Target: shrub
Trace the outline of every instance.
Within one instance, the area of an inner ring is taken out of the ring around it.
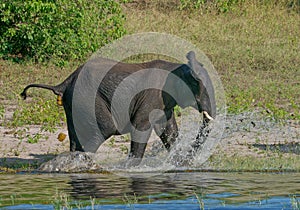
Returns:
[[[21,60],[48,61],[53,59],[57,62],[67,61],[71,59],[80,59],[95,51],[100,47],[109,42],[122,36],[125,32],[123,24],[125,18],[118,3],[112,0],[25,0],[4,0],[0,5],[0,38],[1,42],[0,47],[0,56],[3,58],[12,58],[15,60]]]

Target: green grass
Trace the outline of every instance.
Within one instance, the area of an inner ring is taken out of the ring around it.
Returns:
[[[300,201],[299,197],[298,199],[296,195],[292,195],[290,199],[291,199],[292,208],[295,210],[299,210],[300,208]]]
[[[247,172],[245,171],[252,172],[300,172],[300,168],[299,155],[291,154],[285,154],[281,152],[275,152],[267,151],[262,155],[242,155],[238,153],[228,154],[223,152],[219,152],[211,156],[209,161],[210,163],[210,167],[214,170],[218,171],[233,172]]]
[[[23,108],[15,110],[13,115],[13,119],[7,124],[12,127],[19,127],[32,124],[42,124],[42,130],[49,131],[53,131],[53,128],[60,126],[65,119],[65,115],[62,107],[57,106],[55,100],[49,100],[41,98],[37,98],[32,100],[31,102],[19,101],[19,106]]]
[[[61,191],[56,190],[56,192],[54,196],[48,200],[41,200],[40,204],[52,206],[55,209],[97,209],[102,206],[106,205],[107,203],[111,203],[120,204],[127,208],[134,209],[136,204],[150,204],[156,200],[151,201],[150,196],[146,196],[128,195],[124,194],[122,201],[120,199],[108,200],[99,199],[90,197],[91,198],[77,200],[72,198],[67,192]],[[6,206],[9,205],[14,205],[23,204],[24,200],[23,196],[17,193],[13,193],[5,198],[0,197],[0,205],[3,204]],[[196,202],[199,204],[199,209],[206,209],[205,207],[206,201],[210,196],[203,192],[198,193],[194,192],[191,196],[195,197]],[[296,194],[291,194],[290,199],[291,209],[295,210],[299,210],[300,206],[300,201]],[[255,198],[253,195],[252,200],[246,200],[249,202],[256,202],[256,205],[257,206],[264,206],[259,202],[264,200],[268,200],[270,197],[266,194],[265,197],[261,197]],[[238,198],[236,202],[233,202],[228,199],[229,204],[239,203],[243,205],[243,202],[238,200]],[[227,202],[226,204],[227,200],[223,199],[223,201],[222,206],[226,208]],[[149,201],[140,201],[140,199],[144,200],[143,197],[148,197]],[[33,205],[38,201],[36,200],[30,203]],[[162,201],[164,199],[161,197]],[[220,202],[222,199],[219,199]]]
[[[24,162],[18,162],[16,161],[12,163],[11,162],[7,162],[3,157],[2,163],[1,161],[0,171],[0,175],[3,174],[13,174],[21,172],[25,172],[25,171],[29,173],[35,170],[42,164],[37,161],[33,161],[32,163]]]
[[[4,116],[5,110],[4,105],[1,104],[0,107],[0,121]]]

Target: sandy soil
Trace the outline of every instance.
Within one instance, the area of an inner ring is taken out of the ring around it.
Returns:
[[[228,154],[249,155],[260,156],[259,150],[264,150],[267,146],[272,149],[273,146],[282,151],[300,155],[300,122],[292,121],[288,121],[284,123],[277,123],[271,120],[261,118],[259,113],[244,113],[239,115],[227,116],[226,127],[222,138],[219,144],[218,151],[222,150]],[[66,125],[58,129],[53,133],[40,131],[40,126],[35,125],[24,128],[14,128],[0,127],[0,167],[10,167],[11,165],[29,163],[38,164],[46,161],[52,158],[56,155],[65,152],[69,151],[69,143],[68,136],[64,141],[60,142],[58,138],[59,133],[67,134],[67,130]],[[117,153],[126,155],[129,147],[129,139],[125,136],[118,136],[110,139],[100,146],[98,153],[112,154]],[[39,135],[37,143],[30,143],[27,138],[32,136]],[[10,112],[5,113],[4,119],[8,120],[12,117],[12,108]],[[150,144],[153,142],[158,141],[158,137],[153,133],[150,140]]]

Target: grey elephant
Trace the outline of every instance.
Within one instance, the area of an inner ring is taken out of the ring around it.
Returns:
[[[31,84],[26,87],[20,95],[26,100],[26,92],[29,88],[34,87],[43,88],[51,90],[58,96],[58,103],[62,102],[66,114],[68,130],[70,142],[70,151],[74,151],[95,152],[104,141],[113,135],[118,135],[126,133],[131,133],[131,141],[130,150],[128,158],[130,165],[139,165],[143,157],[147,144],[147,142],[153,129],[160,138],[166,149],[170,150],[178,135],[178,129],[175,118],[174,111],[174,107],[177,105],[184,108],[190,106],[196,109],[203,114],[203,126],[216,117],[216,105],[213,85],[208,73],[201,63],[196,60],[195,53],[192,51],[187,54],[188,64],[173,63],[161,60],[156,60],[144,63],[139,63],[131,64],[119,62],[103,58],[96,58],[89,61],[84,65],[81,66],[59,85],[55,86],[40,84]],[[89,121],[94,117],[97,126],[93,127]],[[89,96],[93,99],[91,103],[88,99],[84,99]]]

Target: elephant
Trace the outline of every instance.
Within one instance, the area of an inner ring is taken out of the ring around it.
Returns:
[[[190,106],[194,108],[203,114],[203,125],[204,127],[216,117],[216,106],[214,88],[210,77],[207,71],[201,63],[197,61],[195,52],[191,51],[186,54],[187,64],[181,63],[177,63],[161,60],[155,60],[143,63],[127,63],[119,62],[105,58],[99,58],[92,59],[79,67],[68,77],[61,83],[55,86],[43,84],[31,84],[25,87],[21,95],[25,100],[27,96],[27,90],[32,87],[42,88],[52,90],[58,99],[58,104],[62,104],[65,111],[70,142],[70,151],[95,152],[101,144],[111,136],[127,133],[131,134],[130,150],[127,159],[132,167],[139,165],[144,155],[148,140],[153,129],[160,138],[165,148],[169,151],[176,140],[178,133],[178,127],[175,119],[174,108],[177,105],[183,108]],[[84,115],[95,116],[97,127],[90,126],[89,118],[84,117],[78,121],[74,117],[74,115],[79,116]],[[85,101],[84,96],[92,95],[92,89],[88,91],[92,83],[96,83],[96,88],[95,93],[92,103]],[[123,111],[118,111],[113,105],[114,100],[119,107],[125,107]],[[82,92],[82,95],[76,96],[77,92]],[[97,134],[95,130],[99,130],[101,134]],[[102,77],[97,81],[95,77]],[[93,105],[94,109],[88,108]],[[127,97],[130,94],[134,95]],[[87,136],[91,133],[90,137]]]

